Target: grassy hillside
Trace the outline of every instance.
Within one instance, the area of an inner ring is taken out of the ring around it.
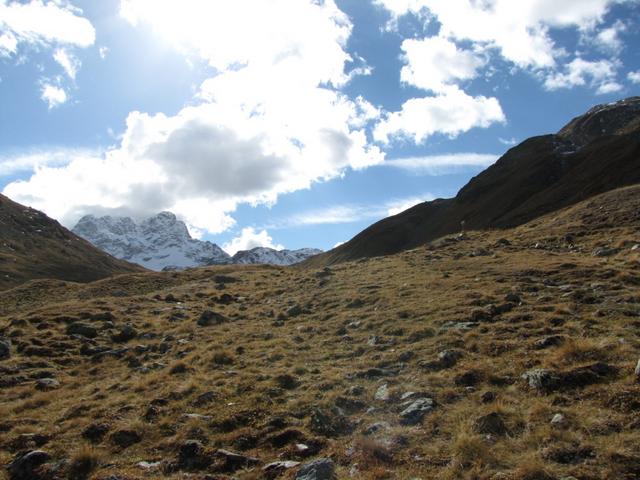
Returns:
[[[4,196],[0,195],[0,291],[16,286],[26,281],[41,278],[51,278],[76,282],[86,282],[121,273],[142,272],[143,268],[115,258],[98,249],[66,229],[43,213],[16,203]]]
[[[7,463],[36,448],[46,453],[31,478],[141,479],[146,478],[294,478],[299,467],[293,463],[263,470],[269,462],[332,458],[339,478],[385,479],[631,479],[640,476],[640,385],[633,371],[640,356],[640,186],[616,190],[510,230],[469,232],[464,236],[443,237],[415,250],[321,269],[254,266],[213,267],[182,272],[133,274],[84,285],[38,280],[3,293],[0,309],[0,337],[10,342],[10,356],[0,361],[0,463]]]

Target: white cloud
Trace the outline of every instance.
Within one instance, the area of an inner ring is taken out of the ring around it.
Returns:
[[[322,208],[305,211],[294,215],[272,226],[272,228],[286,228],[305,226],[332,224],[342,224],[353,223],[368,220],[378,220],[398,213],[410,207],[422,202],[433,200],[435,198],[430,192],[423,195],[394,199],[375,205],[360,205],[356,204],[334,205]]]
[[[225,243],[222,247],[229,255],[233,255],[239,251],[244,250],[249,250],[258,247],[265,247],[280,250],[284,249],[283,245],[275,244],[272,238],[266,230],[257,231],[251,227],[242,228],[241,234],[237,237],[233,238],[231,242]]]
[[[505,117],[497,98],[481,96],[472,97],[456,87],[447,87],[446,91],[439,95],[431,97],[413,98],[403,104],[401,111],[388,114],[374,129],[374,138],[378,141],[385,143],[396,137],[412,139],[416,144],[421,144],[429,137],[435,134],[443,134],[453,137],[477,127],[486,128],[494,123],[505,121]]]
[[[134,208],[140,217],[162,210],[174,211],[193,228],[217,234],[235,224],[231,215],[239,204],[271,204],[279,196],[343,174],[346,169],[358,169],[383,162],[384,156],[378,147],[369,145],[364,127],[379,115],[378,109],[360,97],[352,100],[338,90],[350,77],[344,73],[351,61],[344,47],[352,29],[348,19],[331,0],[282,0],[215,2],[200,0],[165,1],[122,0],[121,13],[134,24],[148,24],[164,40],[188,56],[199,56],[215,68],[215,75],[203,82],[194,103],[172,116],[131,112],[119,144],[105,155],[77,160],[61,167],[40,169],[28,180],[11,184],[5,190],[17,200],[40,209],[72,226],[79,215],[96,210]]]
[[[575,86],[584,86],[586,85],[597,88],[597,93],[603,94],[621,90],[622,86],[616,82],[617,70],[618,65],[617,62],[608,60],[590,61],[580,58],[576,58],[565,66],[564,71],[548,76],[545,81],[545,87],[549,90],[555,90],[563,88],[571,88]]]
[[[609,27],[603,29],[597,33],[594,40],[596,44],[606,51],[616,54],[620,53],[624,46],[622,39],[620,38],[620,34],[626,31],[627,27],[625,23],[619,20]]]
[[[631,82],[635,84],[640,84],[640,70],[636,71],[632,71],[627,74],[627,79]]]
[[[465,80],[474,78],[478,69],[486,62],[472,51],[459,49],[454,42],[444,38],[435,36],[420,40],[414,39],[403,40],[402,47],[406,64],[401,71],[401,80],[422,89],[437,92],[445,91],[447,87],[460,80]]]
[[[81,61],[74,55],[63,48],[59,48],[55,50],[53,56],[54,60],[63,68],[65,72],[72,80],[75,79],[77,72],[81,65]]]
[[[97,156],[101,153],[91,150],[67,148],[61,148],[50,150],[35,150],[26,152],[22,152],[12,156],[8,155],[0,156],[0,176],[32,171],[49,166],[63,166],[75,160],[93,156]]]
[[[414,197],[401,200],[400,201],[390,202],[387,207],[387,216],[391,216],[396,215],[418,204],[422,203],[426,201],[433,200],[432,195],[426,198],[422,197]]]
[[[0,0],[0,28],[4,31],[0,41],[0,49],[11,54],[15,54],[20,43],[36,45],[66,45],[84,48],[92,45],[95,39],[95,30],[91,23],[82,16],[82,10],[74,7],[68,2],[59,0],[55,1],[35,0],[26,3],[4,0]]]
[[[101,59],[105,59],[109,52],[109,48],[105,46],[101,46],[100,48],[99,46],[99,54],[101,58]]]
[[[49,83],[43,83],[41,90],[41,99],[47,103],[50,110],[59,106],[65,103],[68,98],[65,90],[57,86],[53,85]]]
[[[384,166],[401,169],[420,174],[437,175],[441,175],[454,172],[464,168],[475,167],[481,167],[485,168],[493,164],[498,159],[497,155],[490,154],[468,153],[455,153],[457,154],[434,155],[430,156],[401,158],[385,161]]]
[[[561,28],[574,27],[582,30],[591,28],[600,23],[609,9],[618,0],[522,0],[518,1],[508,0],[478,1],[472,0],[376,0],[377,3],[385,7],[396,17],[410,13],[418,14],[422,9],[427,9],[441,24],[440,35],[454,40],[475,42],[497,50],[506,59],[521,67],[547,68],[555,66],[556,58],[562,55],[562,51],[555,44],[549,34],[549,28]]]
[[[517,144],[519,142],[514,138],[507,139],[500,137],[499,136],[498,141],[502,144],[508,146],[513,146]]]

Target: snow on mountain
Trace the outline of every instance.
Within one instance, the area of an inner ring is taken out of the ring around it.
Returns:
[[[289,265],[297,263],[317,254],[322,253],[322,250],[309,248],[305,248],[296,250],[280,250],[280,251],[265,247],[257,247],[250,250],[242,251],[237,252],[232,258],[233,263],[240,264],[262,264],[285,265]]]
[[[114,256],[143,266],[152,270],[177,269],[213,264],[231,263],[231,257],[218,246],[210,242],[197,240],[191,237],[185,224],[169,212],[162,212],[139,223],[128,217],[97,217],[90,215],[83,217],[73,229],[73,232]]]
[[[259,247],[246,251],[239,251],[232,257],[215,244],[195,239],[191,237],[185,224],[169,212],[162,212],[139,223],[128,217],[113,217],[109,216],[97,217],[90,215],[83,217],[72,231],[115,257],[139,264],[152,270],[180,269],[207,265],[236,263],[241,264],[258,264],[291,265],[323,251],[315,249],[283,250],[279,251],[269,248]]]

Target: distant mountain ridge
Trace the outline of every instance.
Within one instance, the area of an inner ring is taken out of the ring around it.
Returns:
[[[232,257],[217,245],[213,243],[192,238],[185,224],[170,212],[162,212],[138,223],[129,217],[96,216],[88,215],[82,218],[73,229],[73,232],[115,257],[129,261],[157,271],[179,269],[218,264],[260,264],[289,265],[297,263],[323,251],[315,249],[285,250],[279,251],[264,247],[258,247],[251,250],[238,252]]]
[[[101,279],[117,274],[143,272],[144,268],[114,258],[68,230],[42,212],[19,204],[0,194],[0,290],[11,288],[30,280],[41,279],[56,279],[77,282],[87,282]]]
[[[557,133],[530,138],[506,152],[497,162],[469,181],[454,198],[436,200],[419,204],[403,212],[375,223],[342,245],[307,261],[307,266],[318,267],[362,258],[393,254],[419,246],[444,235],[460,232],[464,221],[465,229],[474,230],[515,227],[548,213],[579,202],[595,195],[621,187],[640,183],[640,97],[631,97],[620,101],[594,107],[582,116],[576,117]]]

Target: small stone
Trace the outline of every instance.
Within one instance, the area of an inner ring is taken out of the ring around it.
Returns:
[[[508,433],[507,428],[501,415],[496,412],[494,412],[477,419],[474,425],[474,429],[476,433],[488,435],[503,436]]]
[[[558,413],[553,416],[553,417],[550,422],[552,426],[559,427],[566,425],[567,421],[566,417],[562,414]]]
[[[400,415],[401,419],[400,424],[408,426],[415,425],[421,422],[425,414],[433,410],[434,406],[434,401],[430,398],[422,398],[412,402],[406,409],[402,411]]]
[[[121,448],[127,448],[133,445],[142,441],[142,438],[138,432],[131,430],[118,430],[111,435],[110,438],[111,443]]]
[[[288,309],[286,313],[287,317],[296,317],[302,314],[304,310],[299,306],[301,305],[296,304]]]
[[[455,350],[444,350],[438,354],[438,360],[440,364],[441,364],[443,368],[450,368],[454,366],[463,355],[461,351]]]
[[[35,471],[36,469],[51,459],[50,455],[46,452],[39,450],[34,450],[18,456],[6,467],[9,473],[9,480],[32,480],[38,477]]]
[[[496,398],[496,396],[494,392],[490,391],[487,391],[482,394],[481,399],[482,403],[487,404],[493,402]]]
[[[389,430],[391,427],[389,423],[387,422],[382,421],[380,422],[376,422],[366,427],[363,432],[364,435],[371,435],[384,430]]]
[[[219,325],[228,321],[229,319],[223,315],[216,312],[209,310],[205,310],[200,316],[197,322],[197,325],[204,326]]]
[[[292,461],[277,461],[265,465],[262,469],[265,474],[269,477],[276,477],[281,475],[286,471],[296,467],[300,465],[300,462]]]
[[[557,384],[557,379],[553,372],[549,370],[545,369],[538,368],[527,371],[521,376],[528,384],[532,388],[539,390],[547,390],[552,388]]]
[[[40,391],[47,391],[54,390],[60,387],[60,382],[55,379],[51,378],[42,378],[37,380],[35,388]]]
[[[640,380],[640,359],[639,359],[635,368],[635,370],[634,372],[636,377]]]
[[[10,358],[11,354],[11,345],[10,341],[6,340],[0,340],[0,360],[4,360]]]
[[[257,458],[235,453],[224,449],[220,449],[216,451],[216,456],[221,459],[223,463],[220,468],[226,472],[234,472],[238,470],[258,465],[260,462]]]
[[[133,326],[129,325],[125,325],[120,331],[120,332],[112,337],[115,342],[124,343],[128,342],[128,341],[132,340],[138,336],[138,332]]]
[[[68,326],[66,331],[68,335],[79,335],[83,336],[87,338],[95,338],[98,336],[98,332],[96,328],[95,328],[90,325],[80,322],[75,322]]]
[[[389,400],[390,396],[388,385],[385,383],[378,388],[374,396],[375,400],[387,402]]]
[[[323,458],[305,464],[299,469],[295,477],[295,480],[334,480],[337,478],[335,472],[335,464],[331,459]]]
[[[97,443],[101,441],[111,428],[109,424],[105,423],[99,423],[90,425],[85,428],[82,433],[82,437],[94,443]]]

